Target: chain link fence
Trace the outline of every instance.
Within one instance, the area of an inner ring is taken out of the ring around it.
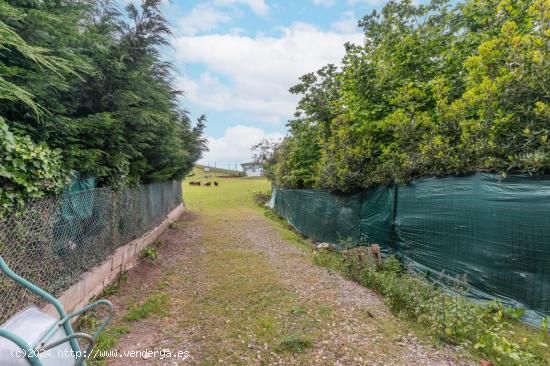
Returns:
[[[155,228],[165,219],[167,214],[182,202],[181,181],[171,181],[138,186],[138,188],[115,191],[109,188],[98,188],[30,201],[18,212],[0,220],[0,254],[15,272],[58,297],[65,290],[78,281],[84,272],[101,263],[117,248],[141,236]],[[43,305],[40,299],[0,273],[0,324],[13,314],[29,304]]]

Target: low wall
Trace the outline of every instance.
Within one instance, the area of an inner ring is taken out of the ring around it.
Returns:
[[[79,309],[85,306],[94,298],[101,294],[104,288],[115,280],[121,273],[134,267],[138,262],[140,252],[145,248],[157,240],[167,229],[170,223],[174,221],[182,214],[184,207],[183,202],[169,213],[164,221],[159,225],[144,235],[140,238],[136,239],[125,245],[118,248],[101,264],[84,273],[81,279],[61,294],[58,299],[68,313]],[[53,306],[50,304],[42,308],[51,314],[58,315]]]

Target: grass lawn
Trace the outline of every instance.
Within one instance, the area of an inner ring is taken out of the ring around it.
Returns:
[[[211,172],[205,173],[201,167],[195,167],[193,170],[194,175],[185,179],[183,183],[183,196],[186,207],[193,210],[223,208],[232,208],[243,207],[254,208],[255,206],[253,198],[254,192],[271,192],[271,184],[265,177],[228,177],[228,174],[223,170],[211,168]],[[217,181],[219,186],[200,186],[189,185],[190,181],[212,182]],[[207,178],[204,176],[213,176]],[[227,178],[218,178],[222,176]]]

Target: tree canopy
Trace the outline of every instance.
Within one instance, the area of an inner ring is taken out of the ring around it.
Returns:
[[[474,171],[490,171],[505,174],[520,172],[540,174],[550,170],[550,0],[468,0],[453,6],[447,0],[434,0],[426,5],[416,5],[412,0],[388,2],[381,11],[365,16],[359,23],[366,35],[363,45],[346,45],[346,53],[340,68],[330,65],[304,76],[290,91],[301,96],[294,119],[289,122],[290,133],[277,148],[270,160],[270,170],[277,185],[296,188],[311,187],[344,192],[354,191],[380,184],[402,183],[424,175],[462,174]]]
[[[129,3],[122,14],[111,1],[75,0],[46,1],[30,0],[0,0],[0,149],[0,206],[5,208],[19,200],[59,191],[66,182],[69,172],[76,171],[84,175],[97,177],[100,183],[117,187],[180,178],[187,174],[206,148],[206,142],[202,135],[205,116],[193,123],[177,98],[182,94],[174,86],[174,67],[162,59],[159,49],[167,46],[172,30],[159,9],[161,0],[143,0],[139,6]]]

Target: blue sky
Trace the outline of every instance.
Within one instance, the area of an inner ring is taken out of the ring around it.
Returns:
[[[210,149],[201,162],[225,166],[251,160],[250,146],[264,137],[279,138],[286,134],[285,124],[294,111],[297,98],[288,93],[288,89],[297,82],[299,76],[317,69],[328,63],[339,63],[344,53],[344,42],[362,42],[362,35],[357,25],[358,19],[383,5],[383,0],[205,0],[201,1],[173,0],[162,7],[175,32],[172,48],[164,51],[164,56],[175,64],[178,70],[178,86],[185,94],[181,105],[189,110],[194,118],[203,113],[208,116],[207,131]]]

